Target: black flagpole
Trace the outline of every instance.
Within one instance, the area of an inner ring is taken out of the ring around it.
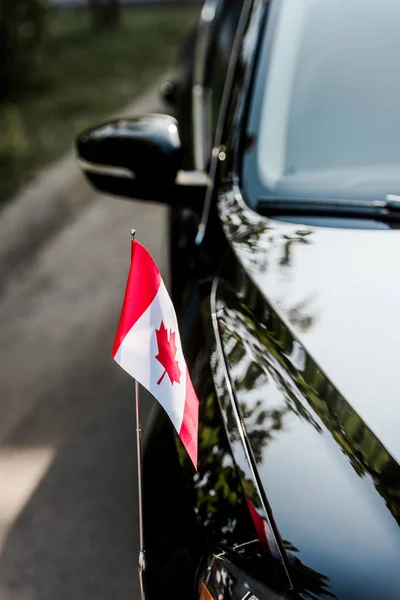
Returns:
[[[144,575],[146,566],[146,562],[144,546],[143,519],[143,492],[142,481],[143,477],[142,466],[142,435],[140,413],[140,383],[135,379],[135,393],[136,415],[136,431],[137,453],[137,474],[138,496],[139,537],[138,572],[141,596],[141,600],[145,600],[144,585]],[[132,229],[131,232],[131,236],[132,242],[135,238],[136,231]]]

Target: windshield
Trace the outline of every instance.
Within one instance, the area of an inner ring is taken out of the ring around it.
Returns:
[[[260,197],[382,199],[388,194],[400,194],[400,65],[398,43],[400,27],[400,0],[282,0],[274,3],[260,56],[249,122],[249,133],[256,141],[245,157],[244,168],[252,179],[248,196],[250,203],[255,205]]]

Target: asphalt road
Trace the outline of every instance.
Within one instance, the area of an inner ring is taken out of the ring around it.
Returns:
[[[55,237],[0,292],[0,338],[2,351],[0,367],[0,600],[134,600],[139,598],[136,570],[137,534],[136,468],[133,381],[112,361],[110,353],[123,295],[129,260],[129,229],[135,226],[139,240],[149,248],[167,279],[166,265],[167,213],[163,207],[96,196],[82,214]],[[142,405],[145,420],[154,401],[143,394]]]

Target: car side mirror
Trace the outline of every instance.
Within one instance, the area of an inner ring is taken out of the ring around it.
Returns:
[[[182,148],[180,140],[177,121],[172,116],[157,114],[151,114],[140,117],[113,120],[86,131],[79,135],[76,141],[76,148],[79,166],[92,185],[101,192],[132,198],[167,203],[172,205],[185,206],[200,210],[203,202],[206,185],[206,177],[200,173],[197,177],[181,171],[182,157]]]

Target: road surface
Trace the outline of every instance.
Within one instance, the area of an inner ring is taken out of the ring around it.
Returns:
[[[110,352],[119,314],[129,262],[129,230],[135,226],[139,239],[149,248],[166,277],[167,210],[159,205],[147,205],[106,197],[96,196],[80,216],[43,247],[40,253],[0,291],[0,334],[2,353],[0,366],[0,600],[135,600],[139,598],[136,571],[137,541],[137,509],[135,478],[134,383],[111,359]],[[153,404],[148,395],[142,402],[145,419]]]

